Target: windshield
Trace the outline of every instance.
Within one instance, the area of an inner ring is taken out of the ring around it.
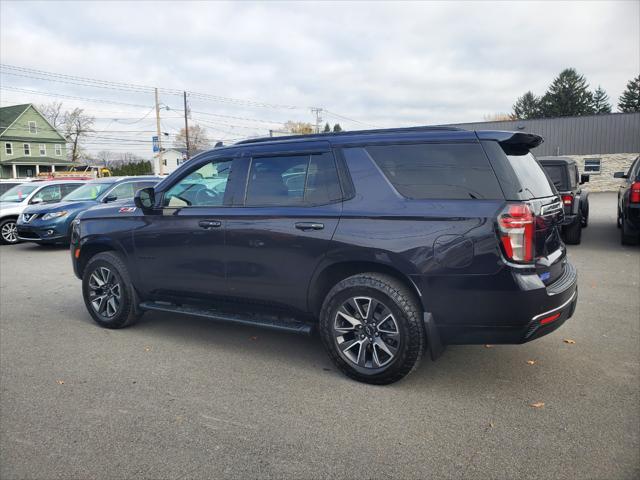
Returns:
[[[23,201],[28,195],[42,185],[24,184],[20,184],[22,185],[17,185],[10,189],[0,196],[0,202],[8,202],[19,203]]]
[[[103,193],[113,185],[112,183],[88,183],[75,190],[62,199],[65,201],[88,201],[95,200]]]
[[[528,193],[533,198],[542,198],[556,195],[553,187],[541,166],[530,152],[523,155],[507,155],[508,159],[518,178],[522,187],[520,193]]]

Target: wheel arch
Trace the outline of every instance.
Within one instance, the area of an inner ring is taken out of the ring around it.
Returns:
[[[125,254],[122,249],[110,242],[103,240],[99,240],[81,244],[80,255],[78,258],[78,273],[79,277],[82,277],[85,268],[91,258],[100,253],[111,251],[119,254],[126,258]]]
[[[367,260],[363,261],[346,261],[333,263],[324,267],[315,274],[309,286],[307,298],[308,308],[313,315],[318,318],[323,303],[326,296],[334,285],[344,279],[357,274],[370,272],[375,273],[386,274],[398,280],[408,287],[410,291],[414,294],[418,304],[424,308],[424,301],[416,284],[412,281],[410,277],[396,268],[387,264]]]

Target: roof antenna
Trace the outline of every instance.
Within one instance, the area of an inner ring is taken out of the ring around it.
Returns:
[[[214,146],[214,148],[224,147],[222,146],[224,146],[222,141],[218,141]]]

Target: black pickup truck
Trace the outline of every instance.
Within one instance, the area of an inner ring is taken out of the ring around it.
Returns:
[[[581,185],[589,181],[589,174],[580,174],[575,160],[565,157],[539,157],[538,160],[545,170],[561,196],[564,209],[564,219],[562,227],[562,233],[565,243],[578,245],[581,241],[581,234],[582,228],[586,228],[588,224],[589,208],[588,191],[582,189]]]

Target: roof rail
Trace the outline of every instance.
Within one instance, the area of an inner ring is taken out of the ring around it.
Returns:
[[[243,140],[235,143],[235,145],[257,143],[273,141],[304,139],[320,139],[329,137],[333,137],[349,135],[365,135],[385,133],[423,132],[434,131],[463,131],[464,129],[456,127],[426,126],[420,126],[416,127],[407,127],[382,129],[360,130],[336,132],[331,132],[312,134],[302,134],[277,137],[265,137]]]

